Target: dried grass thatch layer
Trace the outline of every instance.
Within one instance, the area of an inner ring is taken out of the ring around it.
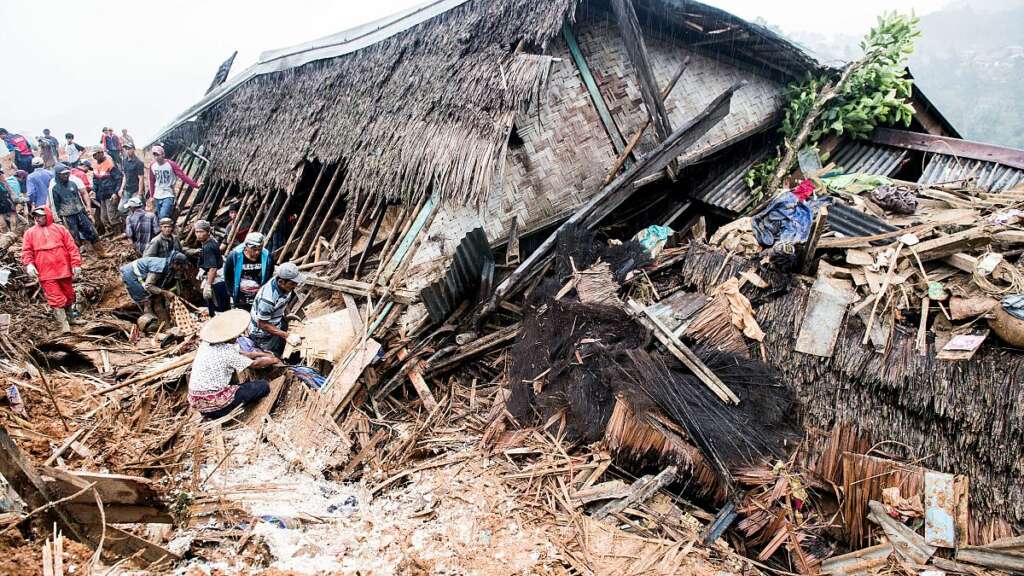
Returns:
[[[200,116],[198,132],[209,150],[219,178],[240,181],[245,187],[286,188],[292,167],[307,159],[329,164],[343,162],[347,169],[343,191],[358,188],[365,193],[409,200],[432,188],[444,198],[471,202],[487,196],[516,114],[534,101],[546,78],[552,58],[539,54],[574,11],[576,0],[474,0],[353,54],[251,79]],[[177,133],[164,136],[173,141]]]
[[[826,430],[837,424],[848,424],[871,442],[897,441],[912,450],[905,455],[927,468],[970,476],[972,514],[1005,519],[1013,523],[1024,522],[1024,463],[1019,454],[1024,442],[1024,354],[985,346],[968,362],[937,361],[933,344],[927,356],[920,356],[915,349],[915,335],[896,330],[884,355],[861,343],[864,328],[859,319],[846,319],[832,358],[823,358],[794,351],[808,291],[801,286],[757,304],[757,319],[766,334],[765,342],[770,364],[780,372],[782,382],[791,387],[804,406],[806,426]],[[692,243],[678,279],[689,287],[706,293],[720,276],[724,280],[754,266],[750,261],[734,257],[725,262],[726,253]],[[771,287],[751,293],[752,297],[772,291]],[[762,273],[769,283],[779,279]],[[898,445],[886,444],[887,449],[898,450]]]

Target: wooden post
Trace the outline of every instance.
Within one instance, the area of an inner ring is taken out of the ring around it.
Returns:
[[[665,140],[672,132],[671,123],[655,80],[649,61],[647,50],[635,11],[631,0],[612,0],[612,6],[616,16],[629,58],[637,74],[644,103],[652,119],[659,142]]]
[[[302,226],[304,222],[310,206],[323,176],[327,169],[327,165],[323,164],[319,172],[307,197],[302,210],[288,238],[280,250],[277,256],[279,260],[283,261],[283,258],[294,239],[298,231]]]
[[[342,171],[342,164],[340,160],[325,191],[321,198],[319,203],[310,220],[310,225],[306,229],[292,253],[293,260],[298,257],[300,261],[305,260],[306,255],[301,252],[314,228],[318,219],[324,218],[322,212],[327,200],[332,194],[333,189],[334,196],[327,214],[333,212],[340,194],[340,190],[334,188],[335,183]],[[322,228],[322,221],[318,229],[317,236]]]
[[[358,280],[360,270],[364,262],[372,248],[383,219],[387,210],[387,203],[382,196],[378,203],[377,216],[374,220],[374,223],[369,235],[367,243],[356,265],[353,275],[353,279]]]
[[[287,209],[294,194],[304,175],[305,170],[309,163],[303,162],[299,168],[297,174],[294,175],[294,179],[285,194],[280,207],[277,212],[269,231],[266,236],[266,242],[269,244],[272,240],[273,235],[288,211]]]
[[[619,130],[613,118],[579,47],[575,37],[567,22],[563,27],[563,35],[569,48],[570,53],[591,98],[602,124],[606,131],[617,154],[621,154],[625,148],[625,143]]]

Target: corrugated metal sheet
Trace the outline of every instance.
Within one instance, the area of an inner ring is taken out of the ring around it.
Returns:
[[[495,262],[486,236],[482,228],[476,228],[467,234],[457,247],[453,261],[445,276],[422,290],[420,294],[432,321],[439,322],[444,320],[469,296],[471,291],[481,287],[483,291],[489,293],[495,269]]]
[[[899,169],[909,154],[908,150],[867,142],[844,139],[842,143],[834,150],[829,160],[846,173],[861,173],[877,175],[890,176]]]
[[[829,205],[827,223],[829,230],[835,231],[847,237],[854,237],[869,236],[896,231],[897,228],[871,215],[853,208],[845,204],[837,202]],[[891,243],[893,239],[878,241],[877,244]]]
[[[929,185],[965,179],[972,176],[975,180],[975,185],[988,192],[1002,192],[1012,188],[1018,184],[1024,182],[1024,170],[1017,169],[993,162],[961,159],[953,156],[941,155],[933,155],[929,159],[925,168],[918,182],[922,184]]]
[[[735,161],[735,164],[724,173],[719,173],[705,179],[695,190],[692,197],[710,206],[736,213],[741,213],[749,207],[753,201],[753,197],[744,180],[745,175],[750,171],[754,164],[763,159],[771,149],[766,147],[748,156]]]

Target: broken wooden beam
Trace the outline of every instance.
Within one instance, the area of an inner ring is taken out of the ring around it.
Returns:
[[[984,226],[980,226],[921,242],[909,248],[923,262],[944,258],[982,246],[990,242],[991,238]]]
[[[513,325],[479,338],[463,346],[452,356],[436,363],[430,363],[425,375],[432,377],[456,366],[465,360],[493,349],[514,339],[518,334],[522,324],[518,322]]]
[[[745,82],[738,82],[719,95],[701,112],[674,132],[656,148],[636,162],[633,166],[606,186],[588,202],[582,206],[549,236],[539,247],[496,287],[490,299],[477,314],[478,319],[496,310],[499,303],[528,282],[543,269],[550,259],[559,234],[564,229],[581,225],[593,229],[605,216],[631,197],[636,192],[632,184],[639,178],[660,171],[714,127],[729,113],[732,96]]]
[[[671,122],[659,91],[656,85],[643,35],[631,0],[612,0],[611,4],[617,20],[628,57],[636,72],[643,100],[649,114],[653,121],[658,142],[663,141],[672,133]]]
[[[655,476],[650,475],[642,477],[633,483],[630,489],[630,493],[625,497],[605,504],[591,515],[596,519],[601,520],[611,515],[619,513],[631,506],[642,503],[651,497],[658,491],[674,481],[677,473],[677,467],[673,465],[663,470]]]
[[[672,330],[665,326],[660,319],[636,301],[632,299],[627,303],[638,321],[651,331],[656,337],[676,358],[693,372],[719,399],[728,404],[738,404],[740,400],[699,358],[680,339],[674,335]]]
[[[371,295],[382,296],[387,290],[383,287],[364,282],[344,279],[328,280],[311,275],[307,275],[304,280],[304,284],[348,294],[362,296]],[[401,289],[396,289],[389,293],[392,300],[401,304],[412,304],[418,300],[418,295],[413,291]]]

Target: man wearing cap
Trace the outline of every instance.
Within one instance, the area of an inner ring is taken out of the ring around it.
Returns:
[[[260,287],[267,283],[273,275],[275,266],[270,251],[264,248],[264,236],[257,232],[250,232],[242,243],[225,256],[223,276],[226,290],[232,301],[232,307],[249,311]]]
[[[95,198],[100,208],[100,215],[98,219],[108,230],[112,228],[118,223],[119,217],[117,210],[117,194],[121,187],[123,178],[123,174],[118,166],[119,160],[108,156],[102,148],[98,148],[93,151],[93,190]]]
[[[123,176],[121,188],[118,194],[120,198],[118,209],[122,214],[128,211],[126,204],[128,200],[137,196],[144,201],[145,199],[143,194],[144,188],[145,167],[142,161],[137,157],[135,148],[133,143],[127,141],[124,146],[125,156],[123,160]]]
[[[34,157],[30,159],[33,167],[27,178],[27,192],[30,209],[41,207],[49,204],[49,188],[54,174],[50,171],[43,169],[41,158]]]
[[[252,404],[269,393],[269,384],[264,380],[249,380],[239,384],[240,376],[247,369],[280,365],[280,361],[272,355],[266,353],[241,351],[235,340],[245,332],[250,317],[243,310],[231,310],[208,321],[200,330],[200,344],[192,364],[188,389],[188,403],[207,419],[215,419],[225,416],[238,406]]]
[[[150,164],[149,189],[151,195],[156,201],[157,211],[159,218],[172,217],[173,213],[175,196],[174,186],[179,179],[192,188],[197,189],[202,187],[203,181],[193,181],[180,167],[177,163],[165,157],[165,149],[158,145],[151,148],[151,154],[155,161]]]
[[[159,232],[158,220],[155,214],[148,210],[144,210],[142,199],[133,196],[126,204],[129,212],[125,222],[125,235],[132,243],[138,254],[142,254],[149,245],[151,241]]]
[[[197,220],[193,226],[196,238],[200,245],[198,263],[202,285],[202,292],[211,316],[224,312],[228,309],[229,300],[222,274],[222,269],[224,261],[219,244],[212,235],[212,226],[207,220]]]
[[[22,249],[22,262],[29,276],[38,280],[48,304],[53,310],[53,314],[63,332],[71,331],[69,324],[81,324],[72,313],[72,307],[75,301],[75,293],[72,280],[79,276],[81,269],[81,255],[69,231],[59,224],[55,224],[49,206],[40,206],[31,211],[36,224],[25,232]]]
[[[185,273],[188,260],[184,253],[176,252],[166,258],[142,257],[120,268],[122,279],[131,298],[143,308],[144,313],[153,314],[153,296],[161,296],[167,298],[175,297],[167,288],[175,278]]]
[[[88,196],[85,190],[71,180],[71,173],[69,168],[63,164],[59,163],[53,167],[56,175],[51,184],[50,193],[52,197],[53,207],[58,216],[62,218],[72,235],[79,244],[85,243],[89,249],[98,239],[95,229],[87,214]]]
[[[277,268],[273,279],[262,287],[257,294],[250,313],[249,337],[257,346],[278,356],[283,355],[285,343],[296,346],[302,341],[298,334],[289,335],[287,331],[286,309],[296,297],[294,290],[304,280],[295,263],[287,262]]]
[[[143,252],[143,257],[153,257],[166,258],[173,252],[180,252],[185,253],[178,237],[174,234],[175,230],[175,226],[174,221],[169,218],[163,218],[159,220],[159,234],[153,238]]]

